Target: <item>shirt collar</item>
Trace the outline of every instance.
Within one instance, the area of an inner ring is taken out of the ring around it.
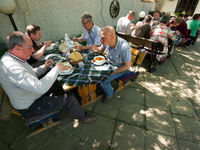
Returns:
[[[19,61],[23,62],[25,61],[20,58],[8,52],[6,52],[6,54]]]
[[[116,36],[116,44],[114,48],[109,47],[111,48],[109,49],[117,49],[119,44],[119,39],[118,38],[120,37]]]

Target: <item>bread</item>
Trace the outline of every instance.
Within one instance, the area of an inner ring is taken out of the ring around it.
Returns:
[[[60,44],[59,47],[59,51],[63,52],[62,51],[66,48],[65,42],[64,42]]]
[[[83,56],[78,52],[72,52],[69,56],[68,58],[75,62],[82,60],[83,60]]]

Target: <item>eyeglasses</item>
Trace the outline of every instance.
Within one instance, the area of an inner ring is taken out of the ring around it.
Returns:
[[[83,25],[86,25],[89,21],[85,22],[86,23],[82,22]]]
[[[21,46],[24,48],[32,49],[34,47],[32,46]]]

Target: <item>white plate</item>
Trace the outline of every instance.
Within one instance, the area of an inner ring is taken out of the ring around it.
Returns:
[[[98,61],[100,62],[94,61],[92,60],[91,62],[96,65],[103,65],[106,61],[107,60]]]
[[[67,63],[64,63],[64,65],[69,67],[70,68],[61,72],[61,75],[67,75],[71,74],[74,70],[74,69],[71,64]]]

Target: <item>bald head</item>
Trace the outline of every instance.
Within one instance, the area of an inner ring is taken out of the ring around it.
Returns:
[[[114,28],[111,26],[105,26],[102,30],[100,34],[101,38],[101,43],[105,46],[111,46],[111,47],[116,44],[116,34]]]

